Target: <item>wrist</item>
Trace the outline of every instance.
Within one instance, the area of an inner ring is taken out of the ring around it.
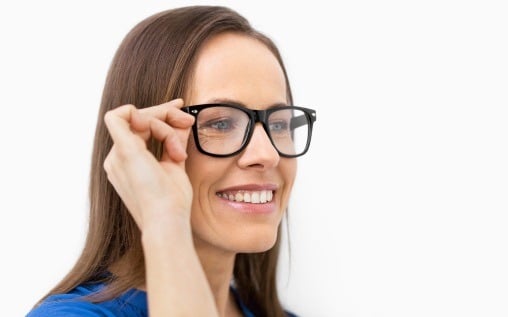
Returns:
[[[184,217],[180,215],[173,215],[170,217],[164,217],[161,219],[145,224],[142,231],[142,242],[143,248],[160,245],[173,245],[176,241],[180,245],[186,241],[192,242],[192,231],[189,217]]]

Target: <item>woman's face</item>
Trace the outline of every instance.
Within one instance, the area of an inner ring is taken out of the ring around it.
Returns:
[[[250,142],[244,150],[235,156],[224,158],[212,157],[198,152],[192,136],[189,140],[186,168],[193,187],[193,199],[191,221],[196,244],[210,245],[227,252],[258,252],[265,251],[273,246],[277,237],[277,228],[286,209],[290,192],[296,175],[296,160],[279,156],[260,123],[257,123]],[[250,109],[266,109],[273,106],[287,103],[286,87],[283,72],[276,58],[266,46],[257,40],[242,35],[231,33],[223,33],[213,37],[201,48],[191,82],[191,91],[186,101],[188,105],[211,103],[231,103],[240,104]],[[247,195],[253,200],[265,194],[268,199],[262,199],[257,203],[243,201]],[[271,201],[264,201],[269,199],[270,195],[274,195]]]

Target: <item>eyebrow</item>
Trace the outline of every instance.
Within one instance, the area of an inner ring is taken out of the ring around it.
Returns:
[[[245,108],[249,108],[246,105],[241,102],[232,99],[226,98],[215,98],[210,100],[206,103],[211,103],[224,104],[237,106]],[[283,106],[289,106],[285,103],[276,103],[269,106],[268,105],[268,109],[271,108]]]

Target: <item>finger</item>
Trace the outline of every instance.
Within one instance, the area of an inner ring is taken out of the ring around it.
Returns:
[[[108,180],[118,193],[122,197],[128,197],[128,195],[125,195],[126,191],[124,187],[129,185],[129,183],[126,179],[125,174],[125,170],[123,162],[118,156],[116,151],[117,147],[114,143],[111,149],[104,161],[103,166],[107,176]],[[125,186],[121,186],[122,183]]]
[[[145,114],[143,114],[138,111],[134,111],[131,115],[131,126],[135,128],[134,132],[146,141],[151,137],[163,143],[165,150],[165,152],[170,153],[169,158],[176,161],[184,160],[186,157],[186,140],[180,139],[178,132],[179,128],[175,128],[158,119]]]
[[[178,132],[178,131],[182,129],[176,129],[159,120],[153,117],[150,121],[150,130],[154,138],[162,142],[164,146],[166,154],[170,157],[169,158],[177,162],[185,160],[187,156],[186,151],[185,145],[180,138]]]
[[[129,179],[128,171],[132,164],[124,164],[125,162],[119,156],[117,144],[114,144],[104,161],[103,166],[107,176],[108,180],[127,207],[138,226],[142,226],[141,218],[139,214],[139,205],[133,192],[132,183]],[[133,169],[138,171],[138,168]]]
[[[113,140],[113,142],[123,148],[136,148],[141,144],[138,142],[142,141],[138,138],[132,138],[133,134],[130,128],[130,124],[132,113],[136,111],[135,107],[131,105],[126,105],[114,109],[109,111],[105,114],[104,119],[106,126]]]
[[[138,110],[139,111],[133,111],[131,115],[131,120],[130,124],[133,132],[137,135],[141,137],[144,141],[148,141],[151,135],[150,128],[150,121],[151,121],[153,117],[143,114]]]
[[[175,127],[182,128],[186,128],[190,126],[194,123],[194,117],[191,115],[181,110],[183,103],[183,99],[174,99],[174,100],[158,105],[141,109],[140,108],[140,113],[152,116],[171,125]]]
[[[125,120],[129,122],[131,117],[132,112],[133,112],[138,109],[133,105],[131,104],[126,104],[121,106],[120,106],[108,111],[105,115],[105,119],[108,116],[112,116],[112,115],[120,117]]]
[[[191,131],[191,127],[186,129],[176,129],[175,132],[176,133],[182,147],[183,150],[184,148],[185,155],[180,161],[176,161],[183,164],[185,159],[187,158],[187,154],[186,149],[187,149],[187,145]],[[165,149],[162,153],[161,161],[162,163],[167,161],[170,159],[170,155],[169,155],[171,151],[168,149],[166,144],[164,145]]]

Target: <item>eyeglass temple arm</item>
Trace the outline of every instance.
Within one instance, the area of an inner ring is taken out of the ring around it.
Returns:
[[[292,117],[291,119],[290,126],[290,130],[293,130],[301,126],[306,125],[308,121],[305,115],[301,115],[301,116]],[[311,120],[314,121],[315,121],[315,116],[311,116]]]

